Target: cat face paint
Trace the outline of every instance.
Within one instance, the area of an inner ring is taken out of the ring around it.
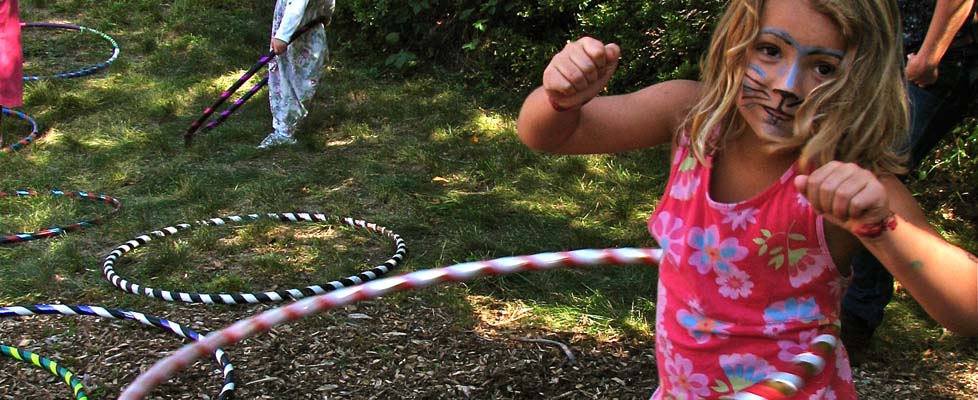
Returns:
[[[792,124],[797,109],[815,87],[837,75],[844,53],[844,42],[838,28],[828,17],[812,9],[808,2],[770,1],[765,4],[761,19],[761,29],[758,37],[748,51],[746,70],[738,101],[739,111],[753,131],[761,136],[787,137],[791,135]]]

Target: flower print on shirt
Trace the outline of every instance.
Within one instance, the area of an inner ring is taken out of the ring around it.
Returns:
[[[667,358],[671,356],[673,347],[671,340],[669,341],[668,330],[665,326],[665,311],[670,301],[669,299],[668,292],[664,287],[660,279],[657,283],[656,323],[655,337],[657,349],[663,356]]]
[[[670,189],[670,196],[677,200],[688,200],[696,190],[700,183],[700,178],[691,176],[680,176]]]
[[[716,282],[719,287],[719,292],[721,296],[735,300],[739,298],[747,298],[752,292],[754,285],[749,274],[733,266],[726,272],[718,272]]]
[[[724,216],[722,223],[729,223],[732,231],[741,230],[746,230],[748,225],[749,224],[753,224],[757,222],[756,217],[760,210],[756,208],[744,208],[746,209],[738,210],[734,209],[726,212],[722,212]]]
[[[718,379],[712,390],[719,394],[725,394],[739,391],[756,383],[766,378],[770,375],[776,372],[776,368],[763,359],[753,354],[736,354],[719,355],[719,364],[723,370],[727,378],[727,383]]]
[[[789,281],[792,287],[799,288],[815,279],[834,266],[834,263],[831,257],[819,251],[806,252],[806,254],[799,259],[796,263],[789,262]]]
[[[812,341],[820,332],[816,329],[799,332],[799,341],[789,340],[778,340],[777,343],[780,348],[780,352],[778,354],[778,359],[785,362],[790,362],[799,354],[809,351]]]
[[[708,383],[707,375],[693,372],[693,365],[691,361],[678,354],[666,361],[666,374],[670,382],[668,391],[668,395],[678,399],[684,399],[689,400],[700,399],[710,395],[710,389],[707,387]]]
[[[787,266],[791,287],[800,288],[834,267],[834,263],[829,255],[817,248],[810,248],[798,245],[809,241],[806,235],[799,233],[782,232],[774,233],[766,229],[760,229],[761,237],[753,238],[753,243],[759,246],[757,252],[757,256],[768,256],[767,265],[779,270]]]
[[[696,192],[699,187],[701,180],[695,173],[691,173],[696,166],[697,160],[691,154],[682,160],[676,172],[669,194],[674,199],[682,201],[689,200]]]
[[[774,233],[767,229],[760,229],[761,237],[756,237],[752,241],[759,246],[757,256],[768,256],[769,258],[767,265],[772,267],[776,270],[780,270],[785,264],[790,265],[795,265],[804,257],[808,254],[809,249],[803,246],[796,248],[792,248],[792,242],[804,243],[809,239],[806,235],[799,233],[790,233],[782,232]]]
[[[681,219],[682,244],[678,270],[663,264],[658,283],[668,291],[669,306],[657,304],[656,323],[656,355],[660,388],[653,398],[667,400],[702,398],[716,399],[730,395],[761,379],[767,367],[782,371],[796,371],[791,360],[801,353],[813,350],[811,340],[824,324],[838,321],[840,296],[844,289],[833,291],[832,286],[842,281],[836,268],[822,268],[819,258],[828,253],[821,234],[823,219],[817,215],[793,185],[794,171],[783,175],[781,181],[768,185],[761,194],[742,202],[721,204],[711,200],[708,192],[710,169],[702,163],[696,163],[694,171],[679,170],[689,158],[690,148],[679,145],[673,153],[669,185],[652,218],[650,229],[660,235],[673,229],[675,219]],[[830,351],[825,357],[824,371],[809,380],[799,400],[807,400],[816,391],[829,387],[837,398],[850,399],[857,397],[852,381],[847,383],[838,377],[846,367],[836,365],[836,358]],[[682,179],[689,185],[689,173],[701,178],[696,192],[687,200],[677,200],[670,194],[671,186]],[[690,393],[690,378],[670,379],[678,374],[687,377],[697,373],[705,375],[710,394]],[[675,361],[679,358],[692,364],[685,373]],[[669,258],[663,248],[663,263]],[[747,253],[738,256],[738,247]],[[705,162],[714,161],[707,155]]]
[[[704,315],[700,311],[695,309],[691,312],[685,309],[679,309],[676,314],[676,319],[678,323],[686,329],[688,334],[695,339],[698,344],[703,344],[709,341],[714,337],[725,339],[729,336],[729,329],[733,324],[710,318]]]
[[[696,250],[690,257],[688,261],[690,265],[695,266],[700,274],[705,274],[714,268],[719,272],[729,272],[731,268],[736,266],[731,262],[743,260],[748,255],[748,249],[740,245],[739,241],[733,237],[721,240],[717,225],[712,225],[705,230],[698,227],[693,227],[687,237],[688,245]]]
[[[825,387],[812,394],[807,400],[837,400],[837,395],[831,387]]]
[[[845,346],[836,346],[835,351],[835,364],[837,371],[837,376],[842,380],[846,382],[852,382],[852,371],[848,355],[843,348]]]
[[[684,245],[683,234],[683,221],[679,218],[675,218],[668,212],[660,212],[654,219],[650,219],[648,223],[648,228],[650,232],[657,241],[664,254],[664,258],[676,268],[680,264],[679,255],[682,250]]]
[[[765,334],[774,335],[784,331],[785,327],[788,323],[797,322],[806,324],[825,319],[813,297],[809,297],[804,299],[792,298],[774,303],[764,310],[764,319],[766,323]]]
[[[810,203],[805,196],[800,193],[798,193],[796,199],[796,204],[800,207],[804,209],[806,209],[810,207]]]

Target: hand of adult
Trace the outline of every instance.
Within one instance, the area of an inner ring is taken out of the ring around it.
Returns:
[[[936,82],[938,75],[938,64],[929,65],[925,57],[919,56],[915,53],[911,53],[907,55],[908,60],[906,70],[907,80],[912,83],[922,88],[924,88]]]

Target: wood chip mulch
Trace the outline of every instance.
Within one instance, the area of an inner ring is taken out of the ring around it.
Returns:
[[[652,338],[597,340],[590,336],[571,332],[547,332],[484,320],[474,314],[461,323],[457,313],[429,306],[419,297],[400,295],[368,301],[278,328],[226,349],[236,370],[237,399],[648,399],[657,381]],[[182,340],[171,333],[130,321],[93,317],[37,316],[0,320],[0,343],[17,346],[53,359],[82,377],[90,398],[113,399],[142,370],[180,346]],[[944,355],[940,360],[888,363],[884,355],[874,354],[870,361],[853,370],[862,399],[975,399],[978,392],[978,362],[970,355]],[[0,399],[69,399],[68,386],[48,373],[6,358],[0,361]],[[183,324],[203,334],[264,310],[272,306],[196,306],[160,304],[155,311],[135,310]],[[205,359],[155,391],[153,399],[213,399],[222,381],[213,359]]]

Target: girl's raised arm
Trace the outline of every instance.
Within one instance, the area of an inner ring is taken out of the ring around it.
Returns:
[[[620,50],[616,44],[605,44],[595,39],[586,37],[569,44],[550,61],[543,74],[543,84],[528,96],[521,109],[518,125],[519,136],[526,145],[537,150],[563,154],[588,154],[609,153],[648,147],[670,142],[696,100],[700,84],[693,81],[670,81],[659,83],[629,94],[610,96],[598,96],[617,68]]]
[[[931,227],[919,205],[899,179],[891,175],[878,177],[854,164],[833,161],[813,171],[811,175],[803,175],[796,178],[795,184],[813,206],[830,222],[848,231],[876,256],[934,319],[943,326],[956,333],[972,336],[978,335],[978,258],[964,250],[946,241]]]
[[[944,240],[929,223],[919,205],[902,183],[894,177],[883,180],[894,212],[893,220],[886,226],[888,230],[875,237],[871,235],[862,237],[861,241],[887,268],[936,321],[953,332],[970,336],[978,336],[978,258],[964,250]]]

